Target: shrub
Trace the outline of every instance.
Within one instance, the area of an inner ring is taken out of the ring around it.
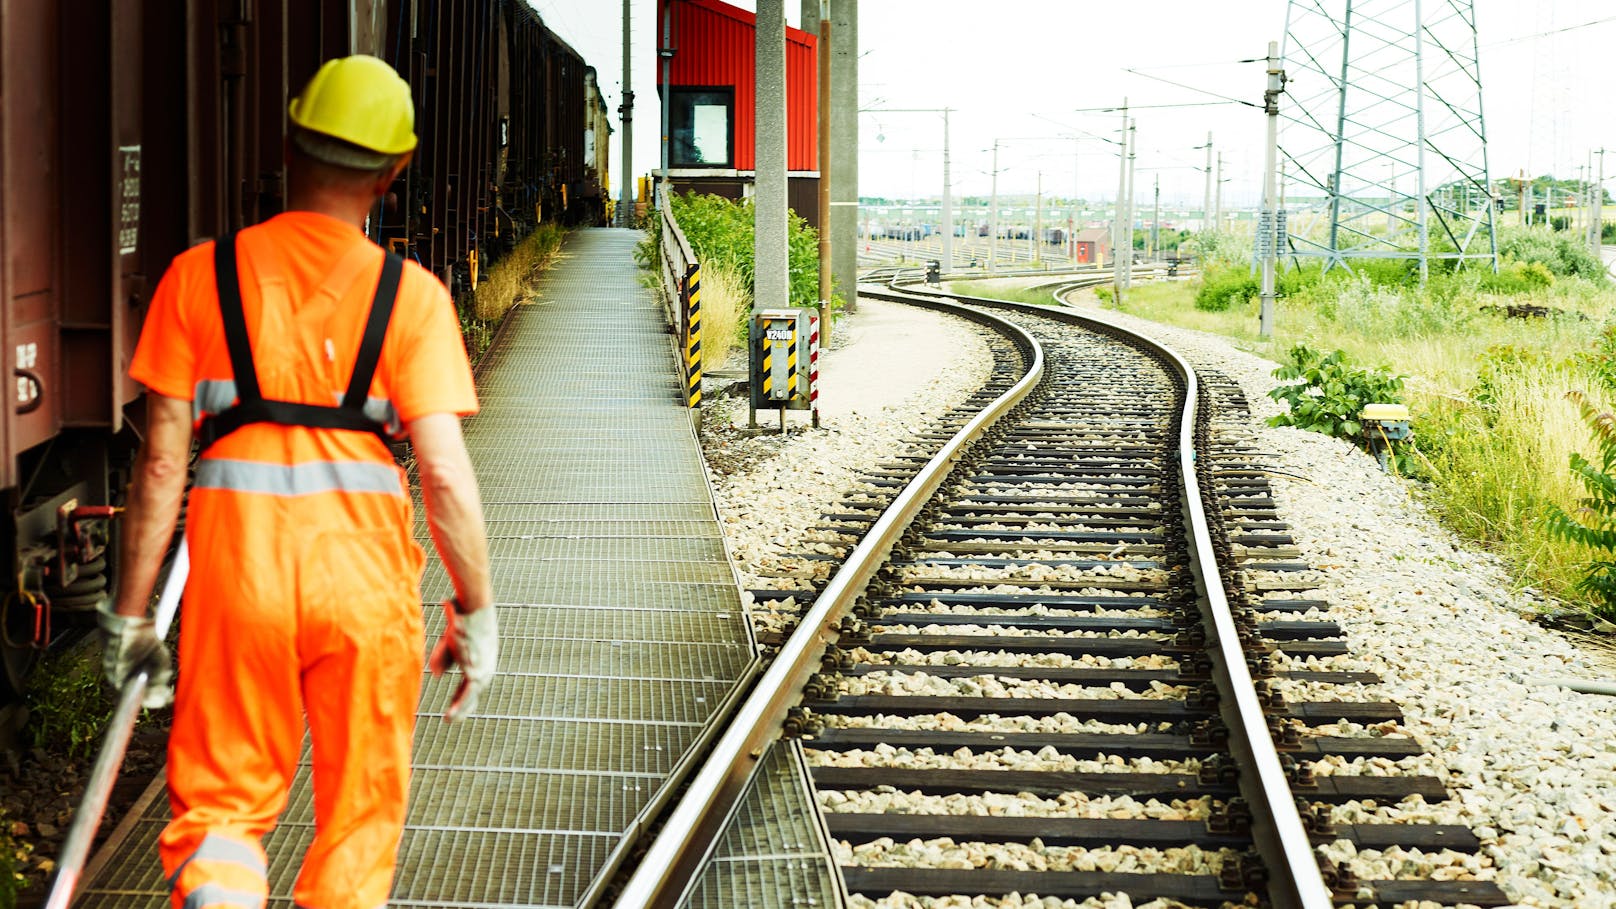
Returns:
[[[1488,292],[1503,295],[1525,294],[1551,287],[1556,283],[1554,273],[1542,262],[1512,262],[1502,265],[1498,273],[1482,272],[1478,282],[1478,289]]]
[[[1592,431],[1599,451],[1599,461],[1597,465],[1575,451],[1570,455],[1569,466],[1576,480],[1586,492],[1573,515],[1552,504],[1547,507],[1547,526],[1551,536],[1587,547],[1604,555],[1590,563],[1574,588],[1596,598],[1596,612],[1608,618],[1616,618],[1616,415],[1599,410],[1576,391],[1566,395],[1577,404],[1585,422]]]
[[[1525,263],[1539,262],[1556,276],[1565,277],[1576,276],[1601,284],[1606,278],[1605,266],[1578,239],[1559,235],[1544,229],[1517,228],[1499,230],[1499,253],[1508,260]]]
[[[755,296],[754,241],[754,207],[751,200],[734,201],[710,194],[674,195],[671,200],[674,216],[703,266],[717,264],[739,277],[749,296]],[[789,305],[813,307],[818,303],[818,233],[793,212],[788,228]]]
[[[1616,243],[1616,222],[1602,223],[1601,230],[1601,243],[1610,244]]]
[[[1352,366],[1345,352],[1339,349],[1325,355],[1299,342],[1289,351],[1289,362],[1274,371],[1274,377],[1301,381],[1279,386],[1269,392],[1269,396],[1288,405],[1289,412],[1270,418],[1269,425],[1292,426],[1362,443],[1362,426],[1358,417],[1365,404],[1373,403],[1401,403],[1403,378],[1382,368],[1360,369]]]
[[[1236,305],[1244,305],[1261,292],[1261,280],[1251,275],[1247,269],[1237,266],[1214,270],[1209,268],[1205,273],[1202,284],[1195,297],[1194,305],[1197,310],[1216,312],[1225,311]]]

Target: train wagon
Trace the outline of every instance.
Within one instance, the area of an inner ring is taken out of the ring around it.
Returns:
[[[326,58],[362,51],[387,59],[414,87],[420,143],[414,161],[374,213],[368,227],[373,239],[422,264],[458,293],[473,288],[486,262],[542,221],[583,222],[602,219],[608,130],[598,92],[586,100],[586,62],[522,0],[92,0],[81,4],[5,2],[0,28],[0,327],[12,382],[0,426],[0,493],[8,512],[0,523],[11,569],[0,582],[0,711],[14,703],[32,660],[67,628],[92,624],[92,609],[116,579],[116,511],[136,444],[142,390],[125,377],[150,292],[172,256],[198,242],[268,218],[283,208],[287,101]],[[586,126],[593,123],[594,141],[586,157]]]

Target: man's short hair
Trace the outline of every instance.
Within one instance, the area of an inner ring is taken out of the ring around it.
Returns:
[[[381,175],[395,165],[402,156],[377,152],[324,134],[301,128],[294,127],[292,133],[292,144],[297,151],[319,163],[355,172],[356,177],[361,174]]]

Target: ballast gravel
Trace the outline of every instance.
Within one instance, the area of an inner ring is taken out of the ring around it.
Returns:
[[[1271,478],[1281,513],[1330,608],[1328,617],[1343,625],[1353,657],[1332,659],[1330,668],[1371,671],[1382,676],[1376,689],[1402,706],[1406,718],[1395,734],[1412,735],[1432,754],[1417,765],[1443,778],[1455,798],[1431,807],[1476,830],[1494,881],[1520,906],[1616,908],[1616,699],[1567,691],[1548,682],[1555,677],[1609,678],[1607,658],[1529,620],[1547,604],[1512,584],[1500,561],[1446,531],[1410,482],[1382,473],[1371,457],[1345,441],[1264,422],[1282,406],[1267,397],[1277,364],[1243,351],[1217,336],[1161,325],[1119,313],[1085,307],[1084,312],[1151,335],[1172,347],[1198,367],[1215,369],[1241,385],[1253,412],[1249,432],[1276,471]],[[1315,729],[1315,733],[1361,735],[1364,728],[1345,723]]]
[[[1471,825],[1484,845],[1477,857],[1381,853],[1341,854],[1365,880],[1428,864],[1435,875],[1490,876],[1518,906],[1616,909],[1616,699],[1577,693],[1549,684],[1554,677],[1609,678],[1609,660],[1528,619],[1547,604],[1513,586],[1499,561],[1446,532],[1409,482],[1381,473],[1372,458],[1344,441],[1263,423],[1280,406],[1266,397],[1276,364],[1240,350],[1225,339],[1091,308],[1084,311],[1163,340],[1200,368],[1215,369],[1240,384],[1254,413],[1244,430],[1268,467],[1280,511],[1310,572],[1253,572],[1263,587],[1311,584],[1330,605],[1324,616],[1341,624],[1352,650],[1347,656],[1274,658],[1277,670],[1368,671],[1382,680],[1368,689],[1402,705],[1403,724],[1338,724],[1298,729],[1302,735],[1415,737],[1430,753],[1399,760],[1326,758],[1313,763],[1315,775],[1432,774],[1444,780],[1455,798],[1431,805],[1351,806],[1353,810]],[[847,394],[861,384],[876,404],[827,422],[827,430],[750,438],[725,430],[707,433],[708,452],[731,546],[749,582],[785,588],[754,572],[768,560],[804,549],[805,531],[824,510],[848,511],[838,500],[863,469],[905,453],[907,439],[937,415],[963,401],[988,374],[987,348],[976,329],[929,312],[865,301],[886,326],[911,321],[928,333],[948,332],[948,347],[871,347],[866,355],[888,370],[865,381],[850,358],[840,379]],[[882,727],[1010,732],[1145,732],[1153,729],[1063,718],[983,717],[969,721],[943,715],[879,718]],[[1170,668],[1143,660],[1072,659],[1061,654],[861,651],[858,657],[903,665],[953,665],[986,657],[991,666]],[[999,898],[893,896],[852,901],[858,907],[1109,909],[1136,906],[1121,895],[1077,902],[1017,894]],[[1039,586],[984,577],[978,592],[1028,593]],[[875,765],[924,766],[949,755],[904,759],[881,753]],[[824,716],[830,726],[867,725],[866,720]],[[913,381],[893,381],[892,364],[914,371]],[[1281,690],[1294,700],[1313,688],[1286,683]],[[1018,768],[1020,760],[987,758],[986,767]],[[1058,583],[1038,592],[1070,596],[1072,588]],[[977,766],[979,755],[949,766]]]

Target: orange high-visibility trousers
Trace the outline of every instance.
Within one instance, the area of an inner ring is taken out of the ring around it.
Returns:
[[[293,897],[306,909],[377,909],[388,901],[405,811],[414,720],[422,676],[424,644],[418,593],[422,551],[402,530],[318,529],[334,520],[310,496],[285,504],[311,518],[295,539],[249,523],[232,534],[209,533],[208,492],[193,493],[192,574],[186,589],[168,783],[174,819],[161,835],[160,850],[177,909],[262,906],[267,892],[265,852],[259,840],[275,826],[300,761],[305,715],[312,740],[313,810],[295,805],[286,818],[286,844],[309,842]]]

